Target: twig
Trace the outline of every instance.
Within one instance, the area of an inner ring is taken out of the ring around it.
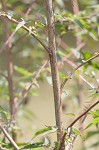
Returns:
[[[16,150],[19,150],[19,148],[16,143],[15,143],[11,137],[7,132],[4,127],[0,124],[0,128],[4,134],[5,136],[14,147]]]
[[[25,91],[21,92],[23,93],[22,98],[18,105],[17,106],[16,111],[14,112],[14,116],[15,115],[18,109],[24,102],[26,97],[27,97],[28,93],[30,90],[32,86],[38,78],[40,74],[47,64],[48,62],[48,60],[46,60],[43,65],[38,72],[34,78],[31,84],[27,87]]]
[[[35,3],[35,0],[32,0],[32,2],[30,6],[26,12],[25,15],[26,18],[32,10],[33,7]]]
[[[38,37],[37,36],[33,31],[30,33],[41,45],[42,45],[47,52],[47,53],[51,55],[51,52],[46,44]],[[16,24],[20,24],[19,23],[16,19],[12,18],[10,19],[7,15],[6,13],[1,13],[1,16],[3,16],[10,20],[12,22]],[[22,28],[26,30],[28,32],[30,32],[29,28],[27,26],[23,25]],[[0,51],[1,53],[2,51],[2,47]],[[13,37],[11,34],[11,39]],[[9,42],[5,41],[7,42],[6,46]],[[4,50],[4,47],[3,48]]]
[[[73,64],[75,63],[70,60],[66,58],[65,58],[62,60],[66,62],[73,67],[77,68],[76,67],[76,64]],[[93,89],[96,88],[86,80],[83,76],[79,74],[79,77],[87,84]],[[67,76],[66,80],[68,81],[69,78]],[[71,75],[71,74],[70,73],[70,75]],[[61,88],[62,88],[62,87],[61,86]],[[62,91],[61,90],[61,92],[62,92]]]
[[[94,59],[99,56],[99,51],[97,54],[83,62],[83,63],[77,66],[74,70],[72,74],[77,70],[90,61]]]
[[[70,78],[71,80],[71,78],[75,71],[79,69],[84,65],[90,61],[94,59],[99,56],[99,53],[97,53],[97,54],[83,62],[83,63],[79,65],[70,73],[68,77],[67,76],[61,84],[61,91],[62,91],[66,83]]]
[[[73,121],[67,128],[67,130],[72,127],[73,127],[73,126],[78,120],[84,116],[94,107],[99,103],[99,100],[92,105],[84,112]],[[63,136],[61,140],[59,150],[61,150],[62,145],[63,146],[67,132],[66,131],[63,135]]]
[[[99,100],[92,105],[83,113],[72,122],[67,128],[67,129],[72,127],[78,120],[84,116],[94,107],[99,103]]]

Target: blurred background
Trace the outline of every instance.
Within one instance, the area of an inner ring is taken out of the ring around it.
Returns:
[[[22,18],[31,22],[26,22],[26,26],[30,29],[30,34],[21,28],[17,31],[11,40],[8,46],[3,46],[9,36],[15,31],[16,24],[4,17],[0,16],[0,105],[8,112],[10,111],[9,104],[9,84],[6,77],[7,77],[9,65],[9,59],[11,55],[10,63],[13,67],[13,76],[12,80],[13,84],[13,95],[17,98],[16,103],[20,101],[22,98],[21,92],[30,84],[37,74],[40,69],[44,64],[47,59],[48,61],[48,56],[44,49],[37,41],[34,37],[30,35],[32,30],[46,45],[48,41],[47,35],[46,16],[46,10],[44,1],[40,0],[0,0],[0,12],[6,12],[10,17],[14,18],[19,21],[23,21],[20,19]],[[91,57],[96,53],[99,52],[99,0],[78,0],[79,8],[78,16],[74,15],[73,5],[71,0],[55,0],[53,4],[55,16],[56,41],[57,49],[57,54],[60,82],[64,81],[64,77],[69,75],[73,70],[74,68],[85,60]],[[30,90],[23,104],[19,109],[14,123],[15,125],[15,131],[17,134],[17,141],[21,143],[30,142],[35,132],[47,126],[55,126],[54,103],[51,77],[51,73],[49,63],[47,63],[37,79]],[[65,129],[77,116],[78,116],[95,101],[98,100],[98,96],[96,95],[96,91],[99,85],[99,58],[97,58],[83,66],[80,70],[75,72],[70,80],[66,83],[65,87],[62,92],[63,123]],[[74,143],[73,150],[99,150],[99,129],[97,126],[93,126],[81,133],[82,137],[78,136]],[[83,129],[87,127],[87,126],[93,119],[92,115],[88,115],[83,125]],[[56,140],[56,133],[48,135],[48,137],[52,143]],[[41,135],[34,139],[34,141],[43,140],[43,136]],[[78,129],[81,123],[79,120],[74,127]],[[99,105],[93,109],[98,110]],[[11,52],[9,57],[9,51],[10,46]],[[1,137],[2,140],[2,134]]]

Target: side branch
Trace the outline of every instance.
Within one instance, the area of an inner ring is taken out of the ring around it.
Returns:
[[[73,126],[77,121],[79,121],[79,119],[86,115],[89,111],[99,103],[99,100],[92,105],[84,112],[73,121],[67,128],[68,131],[68,128],[74,127]],[[61,150],[62,147],[64,143],[67,132],[66,131],[63,135],[62,139],[61,140],[59,150]]]
[[[92,105],[83,113],[74,120],[67,128],[67,129],[73,126],[78,120],[84,116],[94,107],[99,103],[99,100]]]
[[[39,38],[38,38],[36,34],[32,31],[30,34],[42,45],[49,55],[50,54],[52,53],[50,52],[48,46]],[[16,19],[12,18],[9,18],[7,14],[5,13],[0,13],[0,16],[6,17],[8,19],[12,22],[18,25],[19,23]],[[26,30],[28,32],[30,32],[29,28],[27,26],[23,25],[22,28]],[[12,35],[11,34],[11,36],[12,36]]]
[[[83,62],[83,63],[79,65],[70,73],[68,77],[65,78],[63,82],[62,82],[60,87],[61,91],[61,93],[66,83],[70,78],[71,80],[72,75],[76,72],[75,71],[79,69],[84,65],[90,61],[96,58],[97,57],[99,57],[99,51],[97,54]]]

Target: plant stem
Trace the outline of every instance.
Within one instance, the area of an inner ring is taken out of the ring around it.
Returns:
[[[52,0],[45,0],[46,8],[47,12],[47,16],[48,30],[48,39],[49,49],[52,55],[49,55],[51,68],[52,80],[53,86],[54,100],[55,108],[55,112],[56,126],[58,127],[57,140],[59,141],[62,136],[62,107],[60,95],[60,90],[59,77],[57,64],[56,51],[55,33],[54,22],[54,17],[52,5]]]
[[[15,150],[19,150],[19,148],[11,137],[7,132],[4,127],[0,124],[0,128],[4,134],[6,136],[4,137],[8,137],[7,138],[12,145],[14,146]]]

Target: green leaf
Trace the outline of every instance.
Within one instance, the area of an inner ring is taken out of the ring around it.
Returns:
[[[39,135],[43,134],[44,135],[56,132],[58,128],[53,126],[49,126],[49,127],[44,128],[36,132],[33,138],[34,138]]]
[[[89,147],[89,149],[90,149],[94,148],[95,150],[95,147],[99,148],[99,141],[97,142],[96,142]]]
[[[44,147],[44,143],[42,142],[36,142],[38,143],[28,144],[20,149],[20,150],[24,149],[28,149],[35,148]]]
[[[99,130],[97,131],[98,130],[94,131],[89,131],[86,136],[85,138],[87,139],[94,136],[95,135],[99,134]]]
[[[76,115],[72,113],[68,113],[65,115],[73,117]]]
[[[38,142],[30,144],[28,144],[21,148],[22,149],[28,149],[35,148],[44,147],[48,147],[50,145],[50,141],[45,137],[44,142]]]
[[[10,117],[6,111],[0,106],[0,112],[1,116],[4,121],[7,121]]]
[[[33,74],[29,72],[25,69],[17,66],[14,66],[14,69],[19,73],[25,76],[31,77],[32,75],[33,77]]]
[[[78,129],[74,128],[73,131],[75,134],[80,136],[81,137],[82,137],[80,131]]]
[[[95,125],[99,124],[99,117],[98,117],[94,119],[93,120],[85,129],[87,129],[92,126]]]
[[[59,75],[62,80],[67,79],[68,81],[69,77],[64,74],[60,72],[59,71]]]
[[[2,118],[6,121],[7,121],[7,117],[5,113],[4,112],[0,112]]]
[[[82,23],[81,24],[80,20],[76,19],[74,19],[74,22],[82,29],[84,29],[84,27]]]
[[[59,149],[60,143],[57,141],[55,141],[54,144],[54,149],[57,150]]]
[[[97,108],[95,111],[91,111],[90,114],[94,117],[99,117],[99,110]]]
[[[35,22],[35,26],[38,27],[45,27],[45,25],[39,21],[37,22]]]
[[[98,124],[99,122],[99,117],[95,118],[92,122],[93,126],[95,124]]]
[[[83,58],[84,59],[86,60],[90,58],[91,56],[92,58],[92,54],[89,52],[82,52]]]

